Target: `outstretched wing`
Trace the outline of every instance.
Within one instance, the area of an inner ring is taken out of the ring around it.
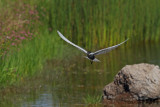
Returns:
[[[107,53],[116,48],[127,41],[128,39],[123,42],[114,46],[113,46],[103,49],[97,51],[92,53],[93,55],[97,55]]]
[[[87,51],[84,49],[78,46],[71,42],[66,38],[58,31],[57,32],[61,38],[70,44],[74,46],[80,50],[87,54]]]

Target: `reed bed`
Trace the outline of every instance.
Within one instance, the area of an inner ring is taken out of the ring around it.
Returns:
[[[23,0],[25,1],[17,0],[10,1],[8,0],[0,0],[0,44],[0,82],[1,86],[5,86],[5,84],[12,84],[19,80],[23,80],[25,76],[34,74],[34,73],[42,68],[43,64],[47,59],[58,58],[62,56],[64,50],[63,45],[58,44],[60,39],[56,32],[58,30],[68,38],[75,43],[89,50],[99,49],[120,43],[130,37],[130,41],[126,45],[131,45],[134,43],[144,42],[145,43],[151,43],[157,41],[159,41],[160,37],[160,0],[128,0],[130,1],[124,0],[64,0]]]
[[[160,33],[159,28],[160,30],[160,9],[159,4],[160,6],[160,0],[152,0],[154,1],[146,0],[142,1],[138,0],[129,1],[123,0],[71,0],[63,1],[65,0],[49,0],[48,2],[44,1],[39,1],[39,5],[44,5],[49,13],[47,19],[52,23],[49,27],[54,31],[59,30],[72,41],[80,45],[89,49],[92,49],[92,47],[105,47],[119,43],[123,41],[128,38],[131,39],[129,43],[132,44],[132,42],[136,43],[141,42],[150,42],[159,41]]]

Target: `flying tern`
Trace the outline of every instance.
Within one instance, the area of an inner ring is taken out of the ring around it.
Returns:
[[[92,62],[91,63],[92,65],[93,61],[96,62],[100,62],[96,57],[95,59],[95,55],[98,55],[107,53],[114,49],[118,47],[122,44],[126,42],[128,39],[124,41],[119,44],[106,48],[93,52],[87,51],[79,46],[75,44],[70,41],[65,37],[58,31],[57,32],[58,34],[63,40],[77,48],[86,54],[87,56],[84,57],[88,59]]]

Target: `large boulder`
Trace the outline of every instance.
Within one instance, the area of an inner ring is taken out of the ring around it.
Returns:
[[[121,101],[119,100],[128,101],[138,101],[136,100],[143,101],[150,101],[155,100],[160,98],[160,71],[159,66],[154,66],[156,65],[142,63],[142,64],[127,65],[119,71],[117,75],[115,77],[113,82],[105,86],[104,90],[103,91],[103,99],[106,100],[116,100]]]

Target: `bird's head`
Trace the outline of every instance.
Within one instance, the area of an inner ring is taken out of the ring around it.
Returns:
[[[93,55],[93,53],[89,51],[86,53],[89,55]]]

